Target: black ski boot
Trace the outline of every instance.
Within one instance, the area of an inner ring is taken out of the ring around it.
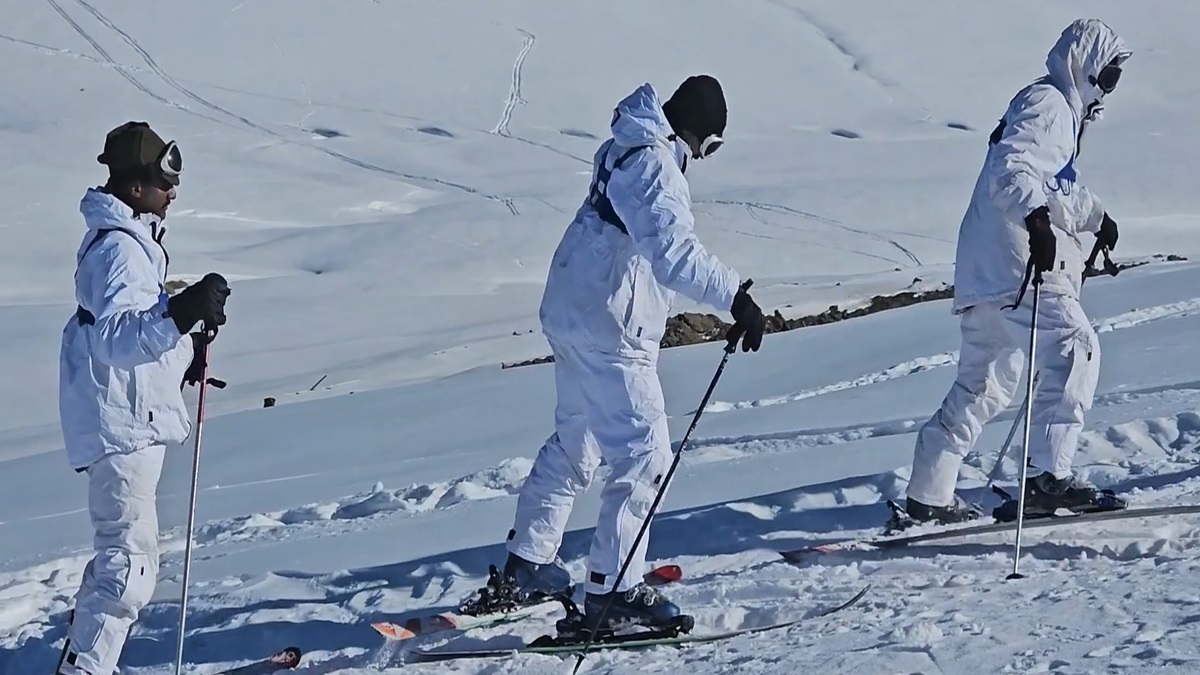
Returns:
[[[897,533],[915,525],[931,523],[941,525],[955,524],[978,519],[982,514],[955,494],[953,503],[947,506],[930,506],[910,497],[906,498],[904,508],[892,501],[887,501],[892,513],[885,530],[885,535]]]
[[[589,643],[613,643],[674,637],[691,631],[694,627],[694,617],[681,613],[680,608],[653,587],[641,583],[627,591],[599,595],[590,593],[586,595],[583,613],[568,596],[557,597],[566,610],[566,616],[556,622],[557,636],[543,636],[531,642],[531,646],[558,646]]]
[[[1127,501],[1108,489],[1099,489],[1072,476],[1060,479],[1049,472],[1043,472],[1035,476],[1028,476],[1025,498],[1025,518],[1053,517],[1059,509],[1065,509],[1073,513],[1088,513],[1126,509]],[[1004,502],[993,510],[993,516],[999,522],[1016,520],[1018,504],[1017,499],[998,487],[994,487],[995,492],[1006,498]]]

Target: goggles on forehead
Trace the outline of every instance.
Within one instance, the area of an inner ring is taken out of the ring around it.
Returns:
[[[700,146],[699,153],[700,158],[704,158],[709,156],[716,152],[724,143],[723,139],[719,135],[713,134],[704,139]]]
[[[173,139],[167,144],[159,155],[157,162],[157,168],[164,176],[178,176],[182,171],[182,157],[178,145]]]

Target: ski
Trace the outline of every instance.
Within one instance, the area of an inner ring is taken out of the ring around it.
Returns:
[[[706,634],[673,634],[669,631],[646,631],[642,633],[626,634],[594,641],[586,650],[590,651],[615,650],[632,650],[664,646],[681,646],[714,642],[752,634],[778,630],[830,615],[853,606],[863,598],[871,587],[869,583],[842,604],[822,609],[814,614],[774,624]],[[499,658],[513,656],[524,653],[551,654],[574,654],[583,651],[586,641],[581,639],[565,640],[548,636],[543,636],[525,645],[506,648],[486,648],[455,650],[412,650],[409,655],[415,662],[442,661],[473,658]]]
[[[268,657],[239,667],[215,673],[214,675],[267,675],[278,671],[294,669],[299,665],[302,653],[298,647],[288,647]]]
[[[477,614],[464,611],[461,606],[458,611],[448,611],[414,617],[402,622],[380,621],[370,624],[381,636],[390,641],[400,641],[448,630],[467,630],[517,621],[535,614],[546,605],[556,603],[557,599],[550,597],[527,604],[506,608],[502,611],[486,612]],[[645,574],[643,578],[648,585],[658,586],[676,582],[682,578],[682,570],[679,565],[670,564],[657,567]]]
[[[802,562],[820,554],[845,551],[865,551],[898,548],[916,543],[985,534],[1013,531],[1017,526],[1016,520],[961,526],[955,525],[903,536],[883,536],[872,538],[842,540],[779,552],[782,557],[791,562]],[[1033,518],[1025,517],[1024,529],[1035,529],[1083,523],[1089,523],[1136,518],[1200,513],[1200,503],[1170,506],[1131,508],[1118,510],[1098,511],[1065,515],[1051,515]]]

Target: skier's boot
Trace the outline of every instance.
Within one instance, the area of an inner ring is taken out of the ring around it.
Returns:
[[[463,601],[458,607],[458,613],[474,616],[507,612],[561,596],[569,598],[575,590],[570,574],[557,557],[551,564],[539,565],[509,553],[502,573],[495,565],[490,566],[489,578],[485,586],[477,591],[476,595]]]
[[[511,580],[522,593],[531,599],[537,601],[562,595],[569,596],[573,593],[574,587],[570,573],[559,558],[547,564],[535,564],[514,554],[509,553],[503,572],[505,578]]]
[[[889,502],[892,513],[884,534],[890,534],[901,531],[914,525],[925,524],[949,525],[978,519],[982,514],[955,494],[954,501],[948,506],[931,506],[907,496],[903,509],[893,502]]]
[[[1075,513],[1084,513],[1102,511],[1121,510],[1127,507],[1127,502],[1109,489],[1102,490],[1072,476],[1061,479],[1057,478],[1050,472],[1044,472],[1036,476],[1027,479],[1026,508],[1026,516],[1032,511],[1053,514],[1056,509],[1066,509]]]
[[[1025,518],[1053,517],[1058,509],[1065,509],[1074,513],[1085,513],[1126,509],[1127,501],[1108,489],[1101,490],[1072,476],[1060,479],[1055,477],[1051,472],[1043,472],[1035,476],[1026,477],[1027,487],[1025,497]],[[1016,520],[1018,504],[1015,498],[1010,497],[996,508],[993,515],[998,522]]]
[[[681,613],[680,608],[654,587],[641,583],[626,591],[603,594],[588,593],[585,599],[582,625],[578,627],[583,634],[595,632],[597,640],[629,633],[639,628],[638,633],[650,632],[656,636],[665,635],[671,636],[689,632],[694,626],[694,617]],[[560,633],[571,632],[577,627],[569,626],[559,626]]]

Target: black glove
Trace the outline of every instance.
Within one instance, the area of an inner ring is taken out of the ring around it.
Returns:
[[[1115,250],[1118,238],[1118,230],[1117,223],[1105,212],[1097,237],[1101,247],[1110,250]]]
[[[1029,233],[1029,241],[1030,259],[1036,269],[1040,272],[1049,272],[1053,270],[1056,257],[1056,242],[1050,221],[1048,209],[1046,206],[1040,206],[1025,217],[1025,224]]]
[[[190,336],[193,341],[194,350],[192,359],[187,369],[184,374],[183,381],[185,384],[195,385],[201,382],[205,375],[207,363],[207,345],[210,341],[209,335],[199,332],[194,332]]]
[[[734,345],[740,338],[743,352],[750,351],[756,351],[760,348],[765,328],[765,318],[760,308],[751,297],[744,286],[738,290],[730,310],[734,320],[734,324],[727,333],[726,341]]]
[[[187,334],[196,323],[201,321],[213,329],[225,324],[226,318],[224,311],[225,302],[231,291],[225,279],[217,273],[209,273],[197,283],[186,288],[168,300],[168,315],[172,318],[181,334]]]

